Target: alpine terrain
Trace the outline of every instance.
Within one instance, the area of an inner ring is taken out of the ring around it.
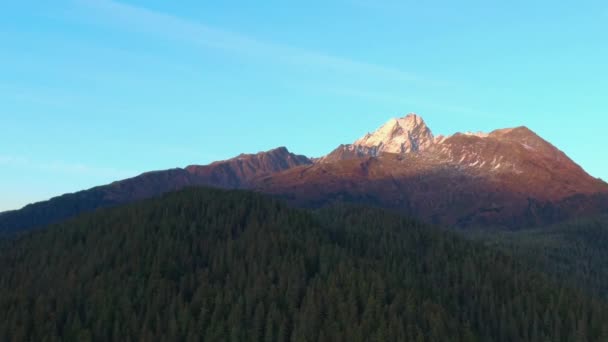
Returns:
[[[387,208],[435,224],[459,227],[479,226],[517,228],[554,223],[583,215],[587,216],[608,212],[608,184],[591,176],[561,151],[526,127],[500,129],[487,133],[459,133],[449,136],[435,136],[420,115],[409,114],[401,118],[392,119],[373,132],[365,135],[351,144],[341,145],[324,157],[310,158],[292,153],[283,147],[255,154],[243,154],[228,160],[161,171],[148,172],[136,177],[72,194],[68,194],[0,215],[0,231],[7,233],[40,226],[67,218],[82,212],[151,197],[193,185],[238,189],[251,189],[281,197],[298,206],[319,207],[338,201],[361,203]]]

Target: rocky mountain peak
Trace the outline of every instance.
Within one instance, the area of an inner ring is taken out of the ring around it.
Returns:
[[[434,143],[434,138],[432,133],[422,118],[413,112],[401,118],[394,118],[390,120],[374,132],[367,134],[353,143],[353,145],[368,148],[373,148],[379,152],[402,153],[418,152],[426,149]]]
[[[382,206],[426,219],[433,223],[460,226],[489,225],[503,225],[514,228],[527,224],[549,223],[577,216],[581,213],[592,214],[605,213],[608,207],[608,184],[587,174],[583,169],[557,148],[526,127],[499,129],[490,133],[470,132],[435,137],[419,115],[411,114],[404,117],[391,119],[373,133],[369,133],[353,144],[341,145],[326,156],[313,159],[292,153],[284,147],[252,154],[242,154],[233,158],[204,165],[191,165],[183,169],[175,169],[145,173],[139,176],[30,205],[20,210],[0,214],[0,233],[32,228],[59,221],[83,212],[151,197],[190,186],[205,186],[250,189],[280,196],[294,203],[315,207],[343,200]]]

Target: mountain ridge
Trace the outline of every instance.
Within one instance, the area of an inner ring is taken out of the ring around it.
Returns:
[[[350,144],[344,144],[318,159],[292,153],[285,146],[253,154],[241,154],[236,157],[203,165],[189,165],[183,168],[147,172],[134,177],[29,205],[19,210],[0,213],[0,232],[14,231],[43,225],[67,218],[82,212],[156,196],[188,186],[210,186],[222,188],[251,189],[286,198],[296,205],[317,206],[340,200],[369,203],[397,210],[405,214],[421,218],[431,223],[462,227],[482,224],[515,227],[521,225],[542,225],[569,218],[578,213],[600,213],[608,211],[608,205],[603,198],[608,196],[608,184],[588,174],[564,153],[525,126],[493,130],[489,133],[458,133],[448,136],[435,136],[420,115],[411,113],[401,118],[395,118]]]
[[[453,226],[488,225],[498,224],[510,227],[548,224],[571,217],[581,212],[600,213],[608,208],[602,194],[608,194],[608,184],[591,176],[564,153],[525,126],[493,130],[489,133],[458,133],[448,136],[435,136],[417,114],[409,114],[402,118],[392,119],[372,133],[368,133],[351,144],[341,145],[310,167],[294,169],[265,177],[258,185],[257,190],[281,196],[299,205],[316,206],[338,200],[360,201],[394,209],[406,214],[422,218],[428,222]],[[577,200],[584,208],[575,205]],[[566,207],[567,202],[572,208]]]
[[[133,177],[73,193],[69,193],[54,197],[48,200],[29,204],[18,210],[9,211],[0,213],[0,233],[7,233],[42,226],[69,218],[80,213],[131,202],[156,196],[190,186],[212,186],[222,188],[245,188],[250,180],[256,176],[261,176],[268,172],[277,172],[298,165],[305,165],[312,164],[311,160],[305,156],[293,154],[284,147],[280,147],[264,152],[260,152],[253,154],[241,154],[236,157],[221,161],[217,161],[207,165],[190,165],[185,168],[177,168],[155,171],[149,171]]]

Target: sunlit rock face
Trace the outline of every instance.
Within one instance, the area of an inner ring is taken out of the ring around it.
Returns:
[[[390,120],[374,132],[367,134],[353,143],[356,146],[361,146],[369,148],[376,148],[378,152],[399,153],[406,153],[422,151],[430,147],[434,144],[434,138],[432,132],[427,126],[422,118],[416,114],[411,113],[401,118],[395,118]]]

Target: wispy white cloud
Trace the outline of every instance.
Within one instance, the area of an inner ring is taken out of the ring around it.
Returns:
[[[312,66],[323,69],[383,79],[388,79],[430,85],[445,85],[446,82],[427,78],[392,67],[340,57],[325,53],[261,40],[242,34],[232,32],[164,13],[111,0],[74,0],[90,10],[90,15],[109,21],[120,24],[133,31],[142,31],[158,35],[173,40],[209,48],[222,50],[246,56],[262,57],[269,60],[292,64]]]
[[[134,175],[134,172],[128,170],[124,170],[108,167],[93,166],[81,163],[66,162],[57,160],[49,161],[36,161],[22,156],[0,155],[0,165],[5,166],[12,167],[33,169],[48,172],[58,173],[68,175],[75,175],[95,177],[119,178],[123,178]]]

